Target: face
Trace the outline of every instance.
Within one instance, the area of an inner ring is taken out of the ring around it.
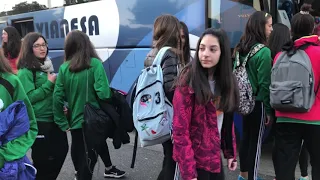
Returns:
[[[219,41],[215,36],[211,35],[205,35],[201,41],[200,44],[198,55],[200,62],[200,63],[204,69],[205,68],[209,69],[217,65],[219,61],[221,53],[221,51]]]
[[[270,35],[273,30],[272,23],[272,18],[270,17],[267,21],[266,25],[265,26],[265,30],[266,36],[268,39]]]
[[[2,33],[2,41],[6,43],[8,42],[8,33],[7,32],[3,30]]]
[[[182,47],[186,46],[185,45],[185,35],[183,29],[180,29],[180,36],[182,44]]]
[[[47,53],[47,45],[43,38],[41,36],[33,45],[33,52],[36,57],[40,59],[44,59],[46,57]]]

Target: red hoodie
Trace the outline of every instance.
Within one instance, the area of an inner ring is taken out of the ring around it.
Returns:
[[[307,43],[308,42],[312,43],[319,44],[319,46],[309,46],[305,51],[308,55],[310,59],[313,69],[315,80],[315,91],[316,91],[319,85],[320,79],[320,41],[318,36],[314,35],[313,36],[309,36],[303,37],[299,39],[294,42],[295,47],[299,47]],[[316,121],[320,121],[320,87],[319,90],[316,96],[315,102],[309,112],[303,113],[284,112],[276,111],[276,116],[279,117],[285,118],[289,118],[306,121],[311,121],[315,122]],[[274,60],[274,62],[277,60],[280,53],[278,53]]]
[[[7,58],[9,62],[11,67],[14,74],[17,74],[18,70],[17,67],[17,65],[18,61],[17,63],[18,57],[14,58],[11,58],[10,53]]]

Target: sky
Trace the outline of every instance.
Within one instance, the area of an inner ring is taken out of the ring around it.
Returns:
[[[15,7],[15,4],[19,4],[19,3],[27,1],[29,3],[33,2],[31,1],[36,1],[40,4],[48,6],[48,0],[0,0],[0,12],[5,11],[11,10],[14,5]],[[56,7],[64,5],[63,4],[64,0],[51,0],[51,3],[52,7]]]

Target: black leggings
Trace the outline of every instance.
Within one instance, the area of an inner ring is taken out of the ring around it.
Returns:
[[[162,169],[157,179],[158,180],[173,180],[174,178],[175,173],[176,163],[173,159],[172,157],[173,155],[173,145],[171,140],[168,140],[162,144],[163,147],[164,157]]]
[[[56,180],[64,163],[66,156],[68,152],[68,144],[67,137],[66,133],[61,130],[55,123],[51,122],[37,122],[38,128],[38,134],[36,139],[32,147],[31,155],[34,165],[37,170],[36,179],[39,180]]]
[[[276,129],[275,148],[275,152],[274,164],[277,180],[294,180],[295,174],[296,165],[298,161],[301,150],[301,146],[303,139],[306,148],[309,153],[311,161],[312,171],[312,179],[320,179],[320,146],[319,142],[320,132],[320,126],[318,125],[303,124],[295,123],[277,123]]]
[[[257,101],[254,109],[252,113],[248,115],[243,117],[243,135],[240,146],[240,150],[239,154],[240,158],[240,171],[243,172],[248,172],[248,180],[253,180],[257,178],[257,174],[259,167],[258,167],[260,159],[261,153],[261,147],[265,125],[264,126],[265,113],[263,103]]]
[[[83,136],[82,129],[74,129],[76,130],[71,130],[72,139],[71,152],[71,156],[75,169],[77,172],[77,180],[90,180],[92,179],[92,175],[95,165],[96,164],[98,155],[87,145],[88,154],[86,154],[85,145]]]
[[[299,163],[301,172],[301,176],[304,177],[308,176],[308,168],[309,154],[306,146],[304,142],[302,148],[300,152]]]
[[[86,140],[86,145],[88,153],[87,155],[86,152],[85,146],[82,129],[71,130],[72,139],[71,154],[72,159],[75,169],[77,172],[77,176],[78,180],[91,180],[92,178],[92,174],[97,161],[98,156],[99,154],[104,163],[106,167],[108,167],[112,166],[112,165],[108,148],[108,146],[105,140],[101,142],[100,147],[98,151],[94,151],[89,142],[91,140]]]
[[[221,160],[221,171],[220,173],[212,173],[201,169],[197,169],[197,171],[198,175],[197,180],[222,180],[226,179],[224,177],[223,165],[222,164],[223,164]]]

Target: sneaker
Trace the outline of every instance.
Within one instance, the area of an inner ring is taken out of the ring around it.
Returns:
[[[247,180],[245,178],[239,175],[238,178],[238,180]]]
[[[125,176],[125,172],[118,169],[114,166],[111,166],[113,167],[109,170],[105,170],[104,177],[107,178],[120,178],[124,176]]]
[[[239,175],[238,178],[238,180],[247,180],[245,178]],[[257,180],[264,180],[262,178],[258,177],[257,176]]]
[[[299,180],[309,180],[309,179],[308,175],[307,177],[300,177]]]

